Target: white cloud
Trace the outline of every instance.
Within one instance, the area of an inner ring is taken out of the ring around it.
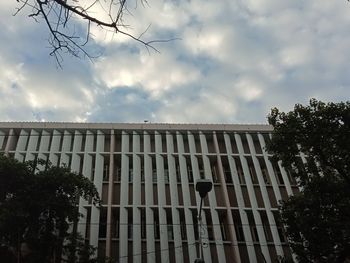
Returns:
[[[79,88],[83,84],[71,78],[67,78],[55,77],[55,75],[46,74],[46,76],[41,75],[42,68],[37,71],[27,68],[27,66],[22,64],[19,68],[20,72],[4,70],[2,75],[0,72],[0,77],[3,81],[0,82],[0,93],[2,98],[7,98],[1,102],[0,118],[6,120],[33,120],[38,119],[35,113],[46,112],[55,112],[54,116],[47,116],[54,120],[74,120],[81,117],[86,110],[91,107],[93,100],[89,94],[91,92]],[[2,65],[10,69],[14,66],[9,63],[2,63]],[[17,72],[19,77],[12,78]],[[71,84],[74,88],[73,91],[70,87]]]
[[[307,45],[308,46],[299,46],[293,45],[295,46],[287,47],[285,48],[280,51],[280,58],[282,65],[286,66],[287,67],[293,67],[305,65],[313,60],[312,55],[313,57],[313,53],[311,47]]]
[[[187,48],[191,51],[194,56],[198,55],[202,55],[204,54],[210,56],[214,59],[224,60],[227,52],[225,44],[225,41],[227,41],[227,37],[228,31],[222,28],[208,26],[208,27],[204,28],[192,27],[188,28],[184,33],[184,43]]]
[[[228,100],[228,98],[222,97],[207,97],[206,95],[202,95],[198,100],[194,101],[184,98],[177,98],[171,101],[168,105],[164,105],[160,111],[156,112],[154,117],[157,122],[171,122],[190,123],[207,122],[214,123],[227,122],[227,119],[230,119],[236,112],[235,107]]]
[[[244,99],[247,101],[257,100],[257,99],[261,98],[262,92],[263,94],[263,89],[259,83],[259,82],[249,79],[241,78],[236,85],[237,94],[238,94]]]
[[[190,19],[190,15],[187,10],[175,1],[171,1],[155,0],[143,5],[137,0],[127,2],[129,11],[124,14],[120,30],[132,35],[137,38],[142,35],[142,40],[149,41],[157,39],[159,38],[157,36],[159,32],[177,30],[180,28],[184,28]],[[121,33],[115,35],[114,32],[106,31],[98,27],[93,26],[91,31],[95,40],[102,44],[124,43],[128,42],[132,44],[133,40],[128,36]],[[96,5],[97,10],[93,12],[100,14],[105,14],[99,17],[105,21],[109,21],[109,17],[105,11],[98,10],[99,5]],[[169,39],[162,36],[162,40]],[[108,7],[105,7],[104,10],[108,10]]]
[[[38,24],[27,18],[23,18],[20,13],[17,17],[12,17],[12,6],[5,6],[1,5],[0,12],[7,18],[0,21],[0,27],[3,29],[1,35],[3,41],[0,45],[0,93],[2,100],[0,104],[0,120],[69,120],[74,121],[78,118],[83,118],[85,111],[90,108],[93,102],[93,96],[89,95],[93,86],[89,82],[88,75],[83,69],[81,61],[75,65],[68,65],[63,70],[57,69],[53,60],[49,60],[48,50],[42,39],[45,39],[45,28],[41,28]],[[8,28],[5,26],[9,21],[13,21]]]
[[[137,53],[132,54],[128,53],[120,53],[118,52],[113,56],[106,57],[97,63],[96,64],[96,72],[107,87],[112,88],[120,86],[136,86],[146,90],[154,97],[159,97],[166,90],[190,83],[195,81],[201,76],[197,69],[190,65],[177,61],[175,57],[169,52],[149,55],[146,51],[142,51],[141,54]],[[118,60],[118,64],[114,62]]]
[[[3,30],[0,34],[0,94],[5,99],[0,105],[0,119],[10,120],[21,119],[88,121],[141,121],[145,119],[167,122],[265,122],[265,117],[271,107],[278,106],[287,111],[297,102],[306,103],[311,96],[325,100],[345,100],[350,98],[350,78],[348,72],[350,57],[350,5],[345,1],[320,1],[238,0],[234,1],[196,0],[156,0],[149,2],[149,6],[130,6],[131,15],[125,15],[125,22],[131,25],[128,32],[139,35],[151,24],[144,36],[146,40],[178,37],[183,40],[155,45],[162,53],[149,52],[140,45],[121,35],[113,35],[96,27],[92,30],[96,43],[92,47],[105,52],[92,65],[85,61],[78,61],[65,57],[64,70],[56,70],[54,61],[48,58],[47,30],[43,23],[38,24],[24,16],[29,10],[12,18],[16,1],[4,1],[0,3],[0,26]],[[105,19],[106,12],[96,9],[90,11]]]

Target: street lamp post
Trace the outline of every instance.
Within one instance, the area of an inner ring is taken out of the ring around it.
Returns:
[[[208,179],[200,179],[196,181],[196,190],[199,194],[201,198],[200,203],[200,205],[198,213],[198,224],[199,246],[199,259],[198,257],[195,261],[195,263],[204,263],[203,254],[202,238],[201,234],[202,222],[202,217],[201,215],[202,211],[203,199],[206,197],[207,193],[211,191],[212,187],[212,182]]]

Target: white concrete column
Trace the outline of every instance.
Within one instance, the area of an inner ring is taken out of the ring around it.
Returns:
[[[81,152],[81,148],[83,139],[83,134],[76,130],[74,134],[72,154],[71,169],[72,173],[73,172],[79,173],[80,169],[80,159],[83,158],[82,174],[86,177],[90,179],[92,172],[92,159],[91,155],[87,154],[92,146],[86,143],[85,146],[84,156],[82,158],[77,152]],[[87,208],[88,202],[82,198],[80,198],[79,205],[79,213],[83,214],[79,219],[77,231],[84,239],[86,236],[87,212]],[[63,142],[62,152],[63,154],[63,150],[67,150],[69,153],[72,140],[71,134],[65,131]],[[62,163],[68,164],[69,155],[62,155],[61,160]]]
[[[293,192],[291,187],[291,183],[289,179],[286,171],[282,165],[282,161],[279,160],[278,163],[278,168],[280,169],[285,185],[288,195],[293,195]],[[259,141],[264,150],[265,148],[266,150],[266,143],[262,134],[258,133],[258,134]],[[270,161],[268,157],[268,152],[264,151],[263,152],[264,158],[266,163],[269,162],[269,164],[272,170],[272,172],[274,172]],[[277,175],[273,176],[276,177],[276,176]],[[270,135],[271,137],[271,134]],[[275,180],[276,182],[276,179]],[[276,183],[277,185],[277,182]]]
[[[194,226],[193,222],[192,213],[190,209],[191,205],[191,202],[188,177],[186,159],[184,155],[184,145],[183,138],[181,133],[177,132],[177,146],[179,155],[179,162],[181,179],[182,187],[181,186],[183,196],[184,208],[185,221],[186,225],[186,229],[188,245],[188,249],[190,262],[194,262],[197,257],[196,247],[194,245],[196,242],[194,234]]]
[[[192,168],[194,181],[195,182],[199,179],[200,179],[198,163],[196,155],[196,149],[194,137],[192,133],[188,131],[188,139],[190,154]],[[211,255],[210,246],[206,246],[208,247],[203,247],[203,257],[206,262],[210,262],[211,260]],[[201,216],[202,220],[202,225],[203,229],[207,229],[207,225],[206,218],[204,215],[204,210]],[[196,201],[197,207],[196,205],[197,210],[197,212],[200,206],[200,199],[201,199],[198,192],[196,192]],[[207,231],[204,232],[202,236],[202,242],[208,242],[208,235]],[[204,208],[204,203],[203,206]]]
[[[217,205],[215,191],[213,188],[208,194],[206,198],[210,199],[209,200],[209,206],[211,214],[214,235],[216,248],[219,262],[221,262],[225,263],[226,261],[225,253],[224,248],[220,226],[220,223],[216,209]],[[205,135],[201,132],[200,131],[199,138],[200,136],[200,141],[202,152],[202,158],[204,169],[205,177],[213,182],[211,167],[209,157],[207,156],[208,152],[208,149]]]
[[[120,194],[118,193],[114,193],[114,177],[113,179],[114,173],[114,160],[115,142],[115,138],[114,129],[110,130],[110,143],[109,164],[109,173],[108,192],[108,196],[107,217],[107,224],[106,243],[106,247],[105,256],[107,257],[111,257],[112,233],[111,234],[112,225],[112,211],[113,195],[116,194]]]
[[[141,247],[141,215],[140,211],[141,199],[141,159],[138,153],[140,152],[140,136],[135,132],[133,132],[133,144],[132,148],[133,154],[132,153],[133,163],[133,208],[132,206],[133,212],[133,256],[133,262],[137,263],[141,263],[141,256],[142,252]]]
[[[214,131],[213,138],[214,146],[216,154],[216,158],[218,167],[218,175],[220,179],[220,188],[224,197],[225,204],[228,224],[228,228],[230,237],[231,244],[231,248],[234,253],[234,257],[233,261],[239,263],[241,262],[236,233],[233,219],[232,214],[231,207],[229,199],[228,194],[224,173],[223,167],[219,153],[219,147],[216,134]]]
[[[30,135],[28,144],[27,151],[25,159],[25,161],[33,161],[35,157],[34,153],[32,152],[36,152],[37,148],[37,146],[39,139],[39,132],[33,129],[32,128]]]
[[[58,130],[54,130],[52,136],[53,136],[50,149],[49,156],[49,160],[52,164],[54,166],[60,165],[58,163],[59,145],[60,147],[61,138],[61,134]]]
[[[48,152],[49,150],[49,146],[51,138],[52,140],[50,132],[46,131],[47,130],[42,130],[41,133],[41,138],[39,148],[39,155],[45,152]]]
[[[121,193],[120,194],[120,216],[119,247],[119,251],[120,263],[127,263],[128,261],[128,213],[127,209],[128,201],[128,191],[129,169],[129,158],[127,154],[129,151],[129,134],[122,130],[122,137],[121,135],[122,143],[121,141],[122,146],[121,153],[121,184],[120,189]]]
[[[14,148],[15,150],[16,142],[16,137],[15,133],[13,129],[11,129],[9,130],[8,139],[5,146],[5,155],[8,156],[9,151],[13,150]]]
[[[290,181],[286,171],[284,167],[282,165],[282,161],[278,161],[278,168],[280,169],[282,177],[283,178],[286,189],[288,196],[290,196],[294,195],[294,194],[291,187],[291,181]]]
[[[273,215],[271,209],[271,205],[266,187],[259,162],[256,156],[256,153],[254,145],[253,140],[250,134],[246,134],[247,139],[249,147],[252,157],[253,164],[254,166],[259,184],[260,192],[261,192],[268,220],[269,225],[272,235],[277,255],[282,257],[285,255],[284,254],[276,225],[276,223]],[[269,258],[269,261],[271,261],[271,258],[269,254],[265,255],[264,253],[265,259]],[[261,228],[262,232],[263,230],[264,232],[263,225],[259,225],[261,226],[257,226],[257,228]]]
[[[48,157],[48,153],[50,140],[52,135],[47,131],[46,130],[42,130],[41,133],[40,145],[39,146],[38,159],[41,159],[47,161]],[[45,165],[38,165],[38,169],[40,170],[44,170],[45,169]]]
[[[81,150],[83,139],[83,134],[79,131],[75,130],[73,141],[72,142],[72,137],[70,133],[65,134],[63,144],[63,148],[69,152],[71,148],[71,144],[73,143],[73,147],[71,153],[71,163],[70,167],[72,172],[79,173],[80,169],[80,160],[82,157],[78,154]],[[79,219],[77,231],[84,239],[86,236],[87,212],[86,207],[88,203],[85,199],[80,198],[79,207],[79,213],[83,215]],[[90,150],[91,145],[85,143],[85,151],[84,155],[82,172],[84,176],[90,179],[92,172],[92,157],[86,153]],[[61,162],[65,161],[67,165],[69,161],[69,156],[67,155],[61,158]]]
[[[147,262],[155,262],[156,258],[155,247],[154,224],[154,216],[152,208],[153,203],[153,191],[152,166],[152,157],[150,156],[151,146],[150,136],[146,131],[144,134],[144,165],[145,187],[145,191],[146,227],[147,251]]]
[[[0,151],[1,153],[2,149],[4,149],[6,145],[5,146],[3,145],[5,140],[5,136],[6,136],[5,132],[0,130]]]
[[[252,211],[255,223],[257,230],[261,251],[265,257],[267,262],[271,262],[270,258],[266,256],[269,255],[269,251],[267,245],[267,243],[264,231],[260,226],[262,226],[262,221],[260,215],[258,211],[258,206],[252,181],[247,161],[244,155],[243,156],[244,152],[242,143],[241,138],[239,134],[235,133],[235,138],[237,145],[239,156],[241,162],[244,175],[247,187],[251,205],[252,207]]]
[[[278,185],[276,178],[276,175],[272,166],[271,162],[270,162],[268,153],[265,151],[263,151],[264,160],[266,165],[271,179],[273,178],[272,182],[274,193],[276,197],[277,202],[278,201],[282,200],[282,198]],[[288,195],[293,195],[290,182],[285,170],[282,165],[281,161],[278,161],[278,165],[282,174],[283,178],[287,191]],[[262,134],[258,133],[258,138],[262,148],[266,150],[266,144],[264,138]],[[292,251],[292,256],[295,262],[296,260],[296,256]],[[271,139],[271,133],[269,136],[270,136]]]
[[[16,148],[15,155],[15,159],[16,159],[21,162],[25,161],[24,160],[24,156],[25,150],[29,136],[29,133],[25,130],[23,128],[20,132]]]
[[[169,176],[169,181],[171,201],[171,205],[173,228],[174,243],[175,251],[175,262],[183,262],[183,257],[182,244],[181,235],[180,218],[178,209],[176,208],[179,204],[178,203],[178,196],[177,187],[176,170],[174,152],[173,137],[168,131],[166,134],[167,152],[167,156]]]
[[[269,173],[270,177],[274,177],[274,184],[277,185],[278,185],[276,178],[276,176],[272,167],[272,165],[269,159],[269,155],[267,151],[265,150],[266,148],[266,143],[262,134],[260,133],[258,133],[258,138],[263,151],[262,151],[265,162],[266,165]],[[278,168],[280,169],[282,176],[288,195],[293,195],[293,193],[289,179],[285,170],[283,166],[281,161],[278,161]],[[276,197],[281,195],[277,193]],[[275,193],[277,189],[276,190],[274,189]],[[272,173],[269,172],[271,171]]]
[[[162,150],[162,135],[156,131],[155,134],[155,140],[156,162],[157,179],[158,201],[159,214],[160,236],[161,254],[161,258],[162,262],[166,262],[168,260],[169,256],[168,236],[167,223],[166,212],[164,207],[166,204],[165,185],[164,166],[164,162],[162,154],[161,156]]]
[[[86,144],[93,145],[94,140],[94,136],[97,136],[96,150],[95,161],[95,171],[94,178],[93,182],[100,196],[102,196],[103,173],[104,159],[103,155],[101,154],[104,150],[105,136],[102,131],[98,130],[96,135],[88,131],[87,130],[86,137]],[[90,236],[90,245],[91,245],[97,248],[98,247],[99,231],[100,213],[100,209],[93,205],[91,207],[91,213]],[[94,255],[97,256],[97,250]]]
[[[71,146],[73,142],[73,136],[69,131],[65,130],[62,144],[61,157],[60,162],[60,166],[66,165],[67,167],[69,164],[70,155],[71,150]]]
[[[256,263],[257,259],[254,247],[251,230],[249,226],[249,223],[247,215],[244,209],[245,205],[242,190],[238,176],[237,168],[235,162],[234,158],[232,156],[232,149],[231,145],[232,145],[229,135],[225,133],[224,136],[225,143],[227,151],[229,165],[232,176],[237,202],[243,230],[244,237],[248,254],[249,260],[252,263]]]
[[[76,130],[74,134],[74,139],[70,133],[65,131],[64,139],[62,147],[62,152],[61,163],[68,165],[69,161],[69,154],[63,154],[63,152],[70,152],[71,148],[71,144],[73,143],[73,147],[71,153],[71,162],[70,167],[72,172],[79,173],[80,169],[80,161],[83,157],[83,163],[82,172],[84,176],[90,179],[92,171],[92,158],[90,155],[86,154],[82,157],[77,153],[81,152],[81,148],[83,139],[83,134]],[[79,218],[77,229],[77,231],[84,239],[86,236],[87,212],[87,208],[88,202],[82,198],[80,198],[79,205],[79,213],[83,216]],[[85,145],[86,152],[89,150],[89,146]]]
[[[278,183],[276,178],[277,176],[274,171],[273,167],[270,160],[269,160],[268,156],[265,151],[264,154],[263,154],[267,170],[268,170],[268,174],[270,175],[270,178],[274,193],[277,201],[282,200],[282,197],[279,188]],[[265,147],[265,144],[263,136],[260,134],[258,134],[259,141],[262,147]]]

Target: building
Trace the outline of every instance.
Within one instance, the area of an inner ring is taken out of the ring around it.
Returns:
[[[55,165],[67,164],[74,171],[79,172],[94,181],[103,202],[103,208],[98,209],[87,202],[80,201],[79,210],[84,216],[79,222],[78,230],[93,245],[98,247],[98,255],[112,257],[119,262],[193,262],[197,258],[198,236],[197,211],[200,199],[195,190],[195,181],[200,178],[207,178],[213,181],[213,189],[208,195],[204,203],[202,235],[204,262],[275,262],[278,256],[290,256],[290,251],[286,243],[282,227],[276,216],[278,201],[298,191],[297,185],[280,163],[273,163],[264,149],[272,128],[267,125],[157,124],[67,123],[3,122],[0,125],[0,151],[21,161],[39,158],[48,160]]]

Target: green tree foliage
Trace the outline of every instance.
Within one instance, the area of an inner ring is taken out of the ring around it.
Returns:
[[[96,205],[100,202],[98,193],[94,185],[91,181],[80,174],[72,173],[68,167],[56,167],[41,161],[37,164],[33,162],[21,163],[14,159],[0,154],[0,244],[17,256],[21,255],[21,262],[60,262],[61,258],[65,251],[64,246],[68,241],[69,236],[68,231],[69,227],[79,220],[79,215],[77,205],[80,197],[90,201]],[[75,255],[74,248],[69,251]],[[38,169],[34,167],[42,167],[42,169]],[[74,243],[80,245],[79,241]]]
[[[350,255],[350,138],[350,102],[332,103],[324,103],[311,98],[310,105],[304,106],[297,103],[293,111],[287,113],[281,112],[277,108],[272,109],[268,118],[269,122],[274,128],[272,139],[267,145],[268,151],[273,154],[274,159],[281,160],[283,165],[297,181],[301,189],[300,193],[281,203],[280,211],[281,219],[285,226],[287,236],[293,250],[301,262],[341,262]],[[300,152],[305,155],[306,164],[300,157]]]

